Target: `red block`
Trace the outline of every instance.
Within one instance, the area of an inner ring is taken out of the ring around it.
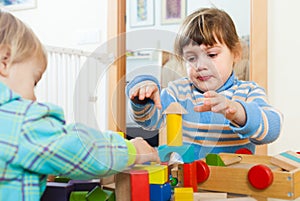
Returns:
[[[196,192],[198,191],[197,186],[197,174],[196,163],[194,162],[192,163],[187,163],[183,164],[184,186],[185,187],[192,187],[194,192]]]
[[[131,201],[142,201],[140,200],[146,201],[150,201],[150,188],[148,171],[144,170],[131,170],[130,172],[131,190]]]

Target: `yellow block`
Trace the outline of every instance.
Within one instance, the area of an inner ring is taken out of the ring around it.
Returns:
[[[149,183],[152,184],[165,184],[168,180],[168,167],[165,165],[159,165],[155,164],[157,165],[136,165],[132,168],[134,169],[138,169],[147,170],[149,175]]]
[[[182,115],[180,114],[168,114],[167,117],[167,145],[170,146],[182,146]]]
[[[193,188],[189,187],[177,187],[179,188],[174,188],[174,199],[175,197],[174,201],[193,201],[194,199],[193,192]]]

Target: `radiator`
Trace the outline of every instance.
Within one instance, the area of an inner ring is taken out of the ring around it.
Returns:
[[[111,59],[103,54],[96,57],[87,52],[70,49],[53,47],[47,46],[48,65],[45,73],[36,88],[36,92],[37,100],[41,102],[49,102],[57,105],[63,108],[65,117],[67,123],[79,122],[98,129],[105,130],[107,126],[106,117],[106,82],[105,70]],[[79,85],[79,80],[81,80]]]

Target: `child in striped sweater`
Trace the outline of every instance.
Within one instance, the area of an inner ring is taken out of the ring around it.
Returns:
[[[147,75],[139,75],[129,83],[126,90],[127,95],[130,99],[130,114],[133,120],[146,129],[157,129],[165,126],[165,117],[162,113],[172,102],[179,102],[189,113],[183,115],[182,130],[184,143],[194,146],[196,158],[203,158],[209,153],[229,152],[233,153],[242,148],[246,148],[255,153],[255,145],[267,144],[277,139],[280,133],[282,124],[282,114],[269,104],[264,89],[254,82],[238,80],[233,71],[233,65],[239,58],[241,54],[241,45],[233,21],[227,13],[217,8],[205,8],[196,11],[189,15],[183,22],[175,41],[175,54],[186,63],[188,77],[169,82],[168,87],[161,90],[159,83],[154,77]]]

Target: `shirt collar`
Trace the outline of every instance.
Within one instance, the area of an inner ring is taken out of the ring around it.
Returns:
[[[4,104],[13,100],[20,99],[21,97],[21,96],[15,93],[4,84],[1,81],[0,83],[0,105]]]
[[[233,71],[231,75],[226,82],[218,89],[217,90],[218,93],[228,89],[232,87],[234,83],[235,77],[235,75]]]

